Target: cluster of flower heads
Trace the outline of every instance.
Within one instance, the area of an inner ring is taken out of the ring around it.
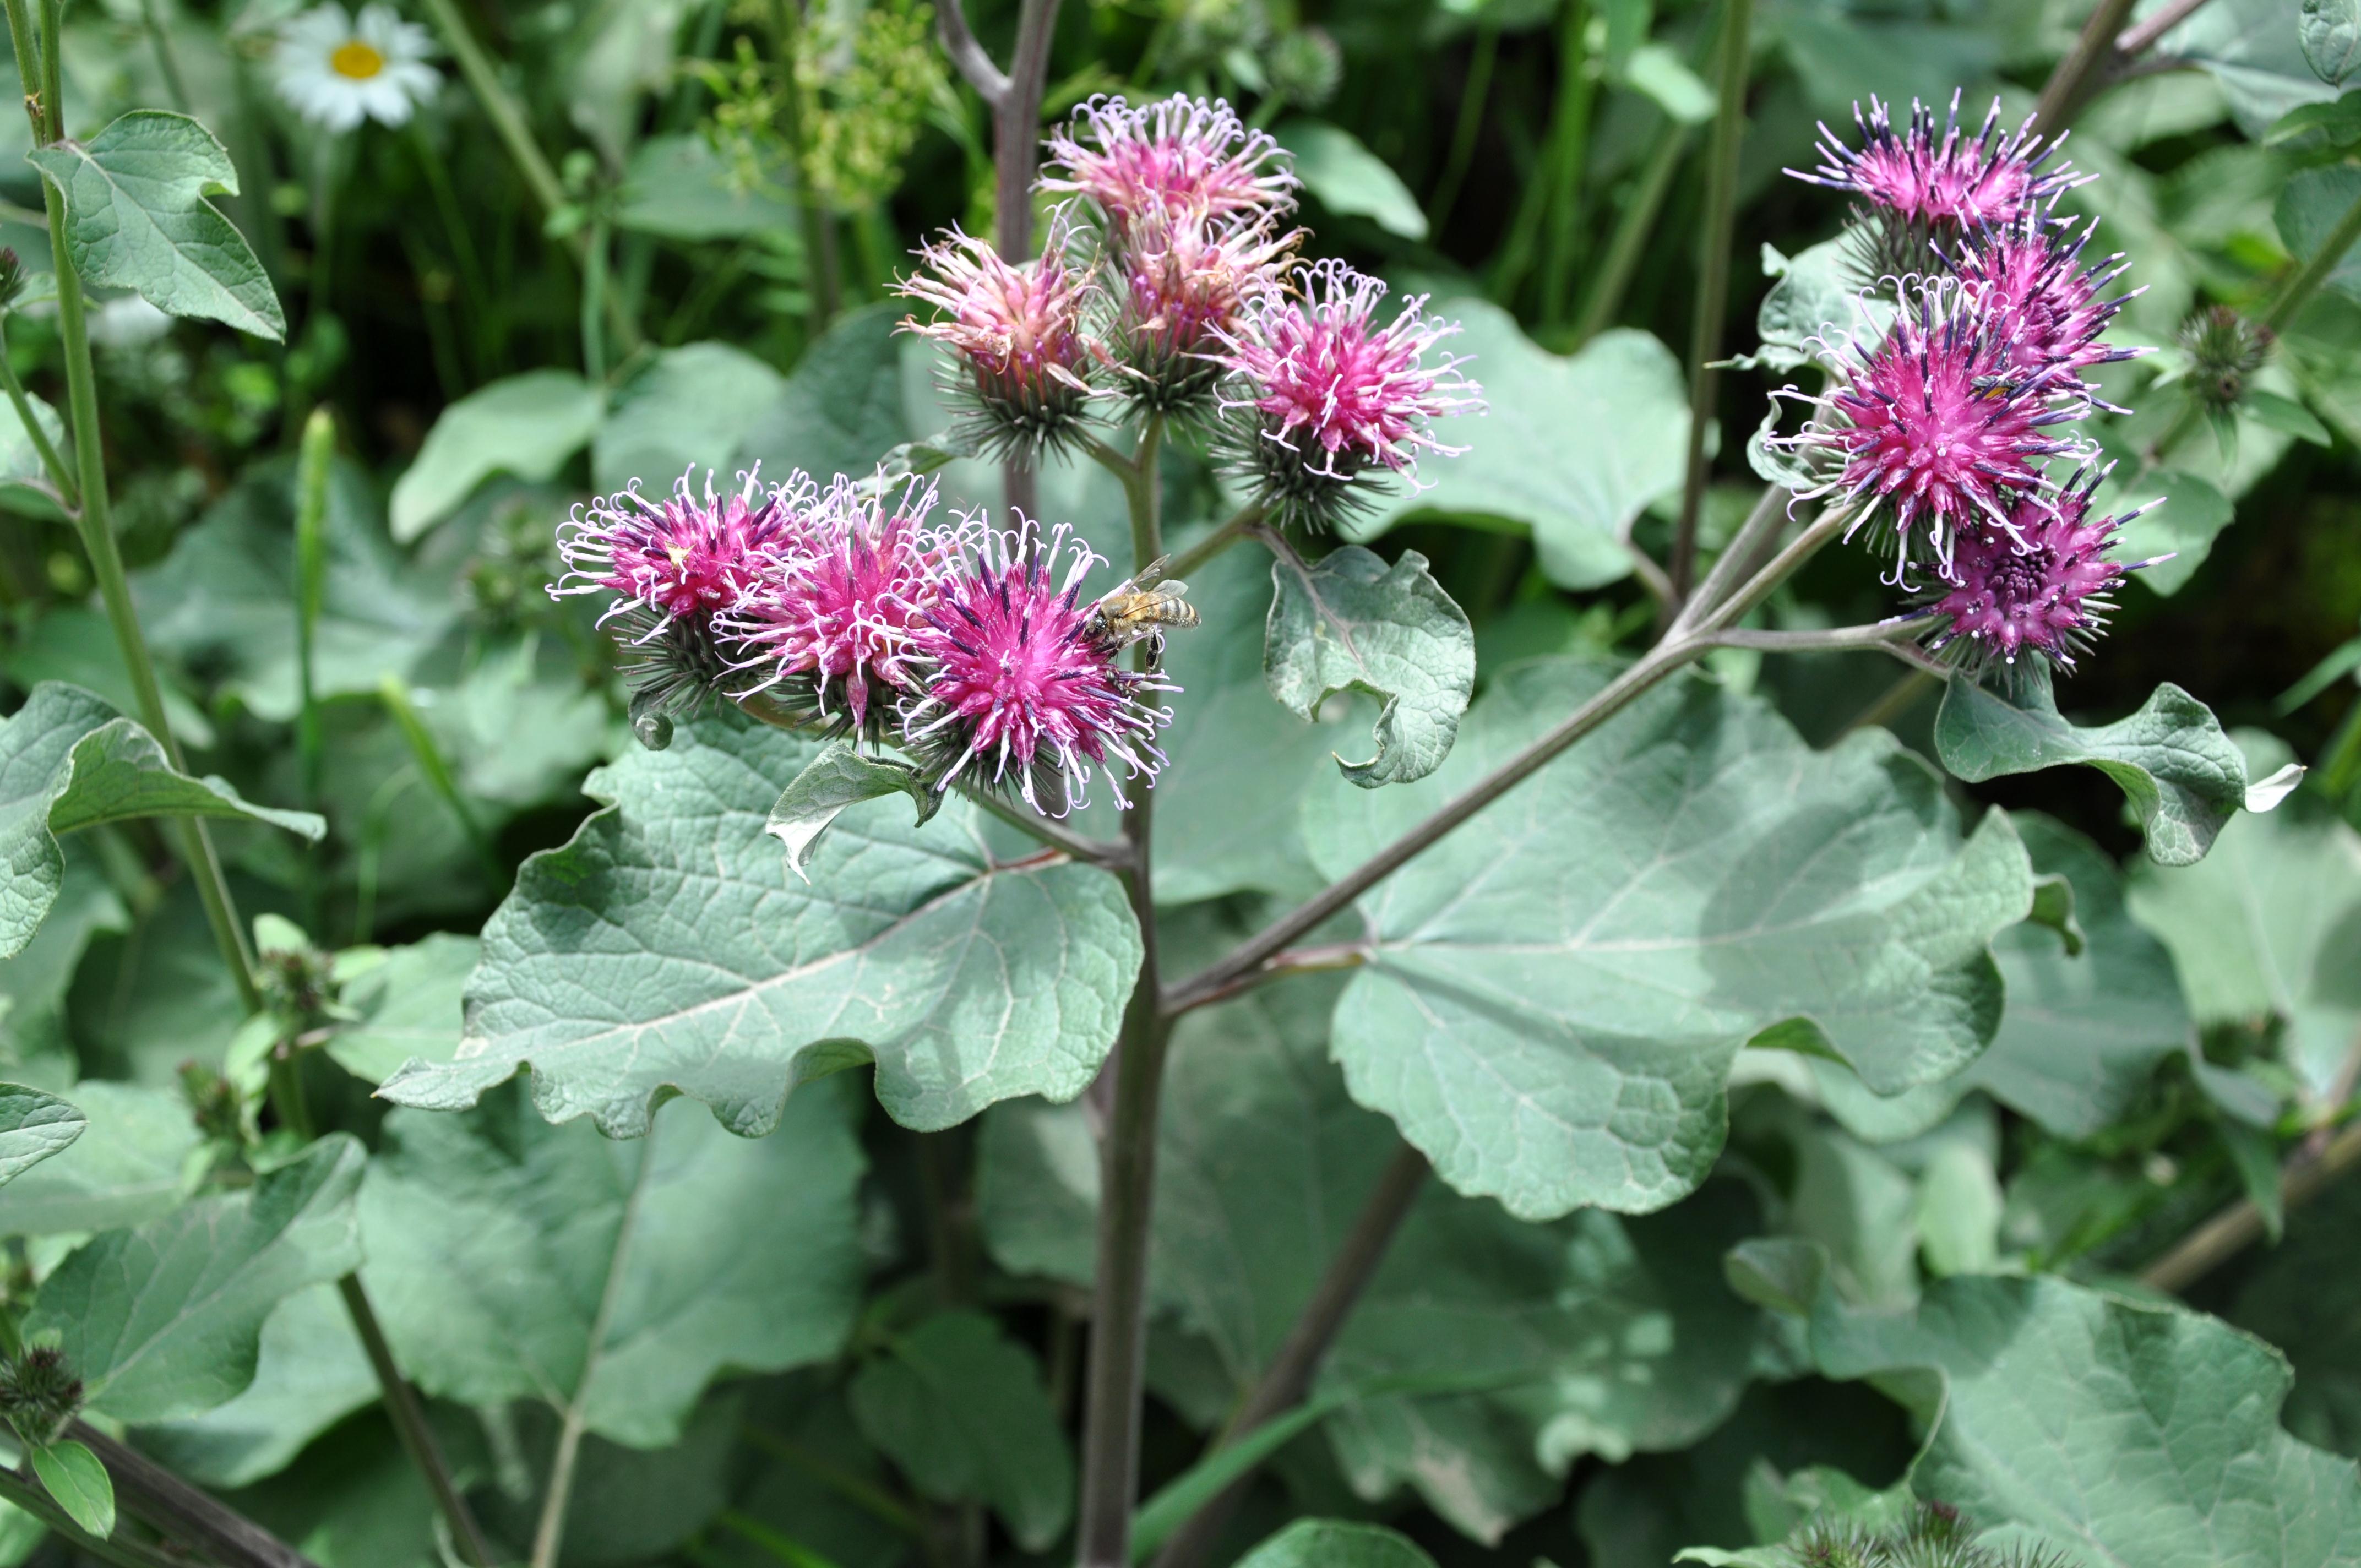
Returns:
[[[1883,104],[1856,115],[1864,145],[1856,150],[1823,127],[1822,166],[1795,177],[1858,196],[1872,258],[1894,266],[1861,295],[1856,329],[1824,344],[1830,383],[1810,406],[1802,430],[1766,441],[1813,476],[1805,497],[1826,497],[1893,554],[1891,582],[1917,593],[1920,611],[1945,619],[1934,641],[1974,662],[2010,664],[2030,653],[2068,670],[2104,624],[2114,586],[2137,566],[2106,559],[2119,529],[2137,513],[2092,517],[2097,449],[2070,427],[2103,403],[2085,372],[2137,352],[2101,341],[2127,296],[2104,292],[2126,269],[2121,255],[2085,261],[2094,229],[2057,214],[2057,198],[2084,179],[2050,161],[2059,146],[2034,134],[2032,122],[2000,136],[1997,102],[1977,135],[1962,135],[1956,93],[1946,123],[1915,104],[1906,130],[1896,130]]]
[[[1120,806],[1128,780],[1153,780],[1165,761],[1154,740],[1170,717],[1151,694],[1176,689],[1154,668],[1129,668],[1128,646],[1155,631],[1110,610],[1129,584],[1098,599],[1082,598],[1083,581],[1099,558],[1063,527],[994,530],[975,515],[936,519],[936,488],[928,479],[817,482],[800,472],[767,488],[750,471],[733,492],[683,477],[665,499],[649,500],[634,486],[576,510],[558,541],[568,570],[550,593],[604,595],[635,692],[634,718],[645,741],[662,747],[673,715],[690,711],[712,694],[769,707],[788,723],[905,747],[937,790],[959,781],[1020,795],[1036,809],[1060,816],[1083,801],[1092,774],[1104,773]]]
[[[1093,420],[1152,415],[1210,433],[1228,466],[1278,520],[1324,526],[1362,502],[1374,480],[1416,483],[1420,455],[1456,454],[1433,433],[1434,421],[1480,406],[1455,357],[1433,352],[1456,327],[1425,316],[1422,295],[1383,319],[1384,285],[1335,262],[1300,262],[1301,231],[1290,227],[1296,182],[1273,138],[1244,126],[1227,104],[1179,95],[1137,106],[1119,97],[1090,100],[1050,137],[1039,190],[1070,199],[1052,214],[1039,258],[1012,264],[983,241],[954,230],[919,252],[924,266],[901,292],[933,308],[933,319],[904,323],[948,350],[947,388],[967,411],[962,433],[982,453],[1032,460],[1082,440]]]

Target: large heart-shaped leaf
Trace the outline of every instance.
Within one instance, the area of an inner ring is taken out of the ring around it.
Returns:
[[[25,1327],[27,1337],[55,1332],[69,1362],[82,1378],[91,1410],[137,1423],[196,1415],[235,1398],[254,1380],[263,1324],[281,1301],[308,1286],[339,1278],[360,1264],[360,1245],[353,1203],[366,1159],[359,1144],[342,1134],[325,1137],[299,1158],[263,1176],[247,1190],[205,1197],[137,1227],[105,1233],[75,1253],[44,1283]]]
[[[1828,1376],[1874,1379],[1905,1401],[1929,1431],[1910,1479],[1919,1495],[1956,1506],[1972,1525],[2070,1551],[2084,1561],[2153,1568],[2205,1568],[2232,1562],[2261,1568],[2309,1568],[2361,1561],[2361,1491],[2354,1464],[2296,1442],[2278,1423],[2291,1376],[2279,1353],[2220,1321],[2176,1306],[2126,1300],[2056,1277],[1960,1277],[1934,1283],[1914,1310],[1892,1314],[1852,1310],[1823,1296],[1809,1326],[1813,1357]]]
[[[873,1059],[878,1100],[904,1124],[928,1130],[957,1124],[995,1100],[1029,1093],[1069,1099],[1087,1086],[1113,1043],[1141,955],[1137,923],[1114,876],[1071,861],[997,866],[978,834],[976,808],[954,802],[923,828],[912,826],[907,801],[879,801],[848,809],[813,856],[809,887],[792,878],[764,825],[778,797],[821,747],[760,726],[732,712],[686,727],[669,751],[636,753],[592,774],[585,789],[612,805],[590,817],[566,847],[534,856],[483,932],[483,960],[470,987],[465,1040],[450,1063],[412,1063],[379,1091],[396,1103],[457,1110],[530,1064],[539,1109],[553,1121],[588,1114],[614,1136],[643,1133],[654,1103],[675,1090],[708,1103],[734,1133],[765,1135],[796,1082]]]
[[[1718,1278],[1719,1250],[1752,1228],[1755,1206],[1736,1183],[1721,1183],[1667,1215],[1632,1221],[1595,1211],[1542,1226],[1519,1223],[1493,1203],[1428,1186],[1326,1360],[1321,1387],[1331,1394],[1381,1381],[1484,1391],[1364,1397],[1328,1419],[1329,1440],[1356,1490],[1375,1499],[1409,1485],[1461,1530],[1488,1542],[1558,1499],[1567,1470],[1587,1453],[1613,1458],[1693,1442],[1728,1414],[1746,1379],[1755,1314]],[[1219,1377],[1203,1397],[1214,1413],[1232,1406],[1268,1365],[1400,1143],[1384,1119],[1353,1104],[1324,1046],[1335,981],[1292,981],[1182,1018],[1175,1033],[1161,1123],[1150,1276],[1155,1302],[1210,1349]],[[987,1116],[980,1190],[986,1242],[1004,1267],[1086,1284],[1091,1277],[1097,1171],[1094,1142],[1081,1109],[1012,1104]]]
[[[376,1401],[381,1393],[338,1288],[324,1282],[299,1291],[284,1299],[263,1323],[254,1379],[240,1395],[197,1416],[140,1427],[139,1447],[186,1478],[213,1486],[242,1486],[281,1471],[316,1437],[354,1411]]]
[[[2287,769],[2261,782],[2250,781],[2245,758],[2208,707],[2174,685],[2160,685],[2136,712],[2112,724],[2081,728],[2059,715],[2046,668],[2032,663],[2012,674],[2017,687],[2004,694],[1963,674],[1952,677],[1937,718],[1935,740],[1943,765],[1955,775],[1972,783],[2069,764],[2096,767],[2118,785],[2146,828],[2150,856],[2162,865],[2188,865],[2202,858],[2225,822],[2239,810],[2269,810],[2301,773]]]
[[[157,308],[173,314],[214,320],[276,342],[284,338],[285,316],[269,279],[243,236],[206,197],[238,192],[237,171],[223,144],[204,126],[185,115],[141,108],[119,116],[87,142],[69,141],[28,152],[26,157],[51,181],[64,201],[66,243],[84,283],[133,289]]]
[[[390,505],[393,538],[406,542],[421,535],[459,506],[483,479],[502,471],[531,480],[548,479],[598,432],[604,401],[602,391],[571,371],[540,368],[490,383],[449,404],[439,416],[417,455],[394,487]],[[664,475],[654,488],[666,490],[676,475]]]
[[[1554,582],[1575,588],[1596,587],[1630,573],[1629,529],[1647,505],[1682,482],[1687,436],[1686,394],[1679,363],[1660,341],[1642,331],[1620,329],[1602,333],[1570,357],[1551,354],[1527,338],[1509,313],[1479,300],[1455,299],[1438,302],[1437,313],[1460,319],[1463,331],[1447,347],[1473,356],[1472,372],[1485,389],[1486,416],[1454,420],[1440,432],[1444,440],[1469,448],[1462,456],[1436,459],[1421,468],[1424,489],[1401,488],[1380,499],[1372,513],[1346,529],[1353,538],[1367,540],[1413,513],[1437,511],[1502,521],[1531,529],[1541,565]]]
[[[826,1089],[796,1099],[775,1137],[736,1139],[697,1106],[675,1103],[642,1139],[609,1141],[584,1124],[554,1126],[537,1118],[521,1087],[504,1091],[461,1116],[401,1111],[386,1121],[386,1149],[371,1166],[359,1204],[368,1262],[363,1277],[402,1365],[428,1392],[481,1406],[533,1398],[579,1415],[587,1430],[642,1448],[674,1443],[708,1383],[724,1365],[774,1371],[832,1355],[851,1326],[862,1277],[854,1196],[864,1164],[850,1125],[851,1096]]]
[[[0,861],[7,870],[7,885],[0,894],[0,957],[16,953],[31,938],[62,886],[65,867],[58,838],[76,830],[144,816],[239,817],[277,826],[315,840],[324,835],[325,823],[314,814],[252,806],[219,777],[195,778],[173,769],[161,745],[140,726],[80,688],[44,683],[0,729]]]
[[[1750,1041],[1834,1057],[1883,1096],[1949,1076],[1974,1059],[1997,1026],[2004,995],[1988,942],[2031,908],[2032,873],[2006,817],[1992,814],[1964,843],[1937,774],[1882,731],[1862,731],[1816,753],[1770,708],[1691,679],[1646,696],[1362,900],[1370,953],[1337,1007],[1334,1048],[1358,1102],[1389,1113],[1451,1184],[1539,1219],[1590,1203],[1629,1212],[1663,1207],[1699,1183],[1721,1145],[1730,1060]],[[1598,665],[1548,661],[1512,668],[1470,712],[1449,762],[1422,784],[1376,793],[1334,789],[1307,805],[1314,856],[1331,875],[1350,870],[1567,714],[1608,678]]]

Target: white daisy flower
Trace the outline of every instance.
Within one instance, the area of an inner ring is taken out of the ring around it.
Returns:
[[[427,29],[400,18],[388,4],[366,4],[356,16],[332,2],[296,16],[281,32],[273,58],[277,86],[282,98],[306,121],[333,132],[348,131],[370,117],[387,126],[401,126],[440,86],[441,77],[426,61],[434,50]]]

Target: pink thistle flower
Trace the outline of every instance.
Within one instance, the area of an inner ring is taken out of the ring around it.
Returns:
[[[1904,579],[1916,537],[1923,536],[1943,576],[1949,579],[1953,537],[1984,520],[2014,532],[2011,498],[2043,491],[2042,464],[2052,455],[2085,455],[2082,444],[2045,435],[2046,429],[2079,418],[2090,405],[2080,383],[2059,366],[2024,374],[2015,364],[2005,319],[1978,293],[1947,278],[1906,281],[1900,311],[1885,338],[1868,346],[1856,335],[1835,346],[1831,384],[1804,428],[1793,436],[1770,436],[1765,445],[1795,455],[1826,477],[1801,497],[1838,493],[1860,523],[1889,521],[1898,543],[1894,581]]]
[[[915,643],[923,663],[924,693],[903,709],[904,736],[942,790],[972,767],[990,787],[1016,790],[1032,808],[1060,816],[1082,803],[1091,773],[1104,771],[1119,806],[1128,807],[1123,778],[1154,779],[1166,760],[1153,740],[1171,712],[1150,705],[1147,693],[1179,689],[1154,674],[1123,668],[1124,640],[1110,630],[1095,602],[1080,598],[1082,579],[1098,557],[1062,524],[1046,535],[1029,520],[1013,531],[986,531],[961,543],[958,568],[947,576]],[[1057,569],[1060,554],[1071,556],[1061,576]]]
[[[1387,286],[1332,258],[1298,268],[1293,290],[1265,289],[1240,331],[1214,330],[1225,349],[1218,361],[1242,379],[1241,389],[1224,407],[1246,411],[1254,427],[1236,465],[1277,511],[1315,522],[1327,521],[1346,503],[1349,485],[1375,467],[1415,485],[1419,453],[1455,455],[1467,449],[1441,444],[1430,427],[1436,419],[1481,409],[1480,388],[1459,374],[1465,356],[1445,356],[1429,367],[1427,353],[1459,327],[1422,314],[1427,296],[1412,297],[1389,324],[1375,320]]]
[[[1049,137],[1049,159],[1037,189],[1084,195],[1096,204],[1118,236],[1130,234],[1144,214],[1155,209],[1176,214],[1193,212],[1213,219],[1275,215],[1291,209],[1296,178],[1286,169],[1283,151],[1267,132],[1248,130],[1226,103],[1179,95],[1135,108],[1120,96],[1090,99],[1077,108],[1072,121]]]
[[[703,618],[732,607],[767,568],[768,553],[794,534],[817,489],[799,470],[785,484],[759,495],[757,471],[744,472],[738,493],[718,496],[708,469],[701,497],[690,487],[691,467],[666,499],[652,502],[640,493],[638,480],[613,495],[577,506],[558,530],[558,550],[569,569],[547,589],[553,598],[604,592],[616,599],[599,617],[601,622],[637,607],[651,610],[661,623],[683,617]]]
[[[1075,430],[1090,397],[1082,320],[1089,283],[1067,261],[1068,225],[1053,218],[1040,260],[1020,268],[1003,259],[988,242],[956,230],[918,252],[928,270],[899,282],[897,292],[937,307],[942,318],[928,323],[907,317],[900,328],[939,342],[950,351],[957,368],[945,389],[972,406],[968,431],[986,455],[1036,457]]]
[[[773,554],[773,568],[716,626],[741,668],[766,668],[768,677],[745,693],[785,690],[792,706],[873,739],[891,693],[914,691],[913,638],[935,603],[937,579],[957,551],[958,530],[947,533],[926,521],[939,498],[932,481],[912,477],[896,496],[839,475],[795,536]]]
[[[2084,269],[2080,258],[2097,226],[2095,218],[2077,235],[2031,215],[2006,225],[1988,226],[1959,241],[1951,259],[1955,275],[1982,292],[1987,306],[2005,315],[2013,361],[2020,369],[2036,370],[2054,365],[2075,370],[2138,356],[2140,348],[2110,348],[2098,341],[2115,313],[2140,291],[2103,299],[2100,292],[2129,269],[2121,252]]]
[[[1170,213],[1158,207],[1139,215],[1126,244],[1109,254],[1123,280],[1118,316],[1109,335],[1117,346],[1108,356],[1124,378],[1132,403],[1167,415],[1195,412],[1205,403],[1220,376],[1218,358],[1224,341],[1241,330],[1249,304],[1270,287],[1292,255],[1301,231],[1275,236],[1266,221],[1219,227],[1201,212]]]
[[[2034,134],[2032,118],[2005,137],[1998,134],[2000,104],[1996,97],[1980,132],[1963,139],[1958,115],[1960,93],[1955,92],[1939,141],[1932,110],[1914,100],[1907,130],[1895,130],[1887,105],[1872,96],[1867,116],[1855,105],[1855,119],[1863,145],[1856,150],[1822,124],[1821,165],[1814,171],[1785,170],[1801,181],[1857,194],[1874,207],[1911,224],[1961,227],[2014,222],[2032,215],[2058,194],[2090,177],[2074,175],[2067,165],[2044,168],[2066,139],[2047,140]]]
[[[1929,613],[1949,618],[1949,625],[1929,646],[1938,649],[1962,640],[1972,660],[2014,664],[2021,653],[2037,653],[2068,671],[2103,629],[2114,607],[2112,593],[2128,572],[2157,562],[2122,564],[2104,558],[2120,528],[2139,513],[2091,519],[2092,494],[2104,477],[2103,471],[2062,490],[2054,502],[2027,498],[2014,504],[2007,527],[1987,522],[1961,532],[1956,543],[1953,581],[1925,607]]]

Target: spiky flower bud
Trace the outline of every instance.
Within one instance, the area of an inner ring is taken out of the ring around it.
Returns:
[[[2182,327],[2179,342],[2191,361],[2190,381],[2192,394],[2209,412],[2227,412],[2244,400],[2252,378],[2264,366],[2274,342],[2274,334],[2267,328],[2248,320],[2231,306],[2216,304],[2195,313]]]
[[[1274,41],[1264,60],[1272,93],[1307,109],[1317,109],[1329,102],[1341,83],[1344,60],[1333,37],[1325,29],[1314,27],[1290,31]]]
[[[1078,107],[1071,122],[1052,133],[1038,190],[1083,195],[1094,205],[1115,235],[1126,234],[1139,214],[1155,208],[1175,214],[1194,212],[1214,220],[1280,215],[1292,209],[1296,182],[1276,141],[1268,133],[1249,130],[1225,102],[1179,95],[1135,107],[1119,96],[1091,99]]]
[[[2006,315],[1978,291],[1949,279],[1906,280],[1901,311],[1883,339],[1849,336],[1835,344],[1830,384],[1798,433],[1767,438],[1766,445],[1796,455],[1821,478],[1806,496],[1838,495],[1853,510],[1855,529],[1866,523],[1894,539],[1894,582],[1905,583],[1914,554],[1949,579],[1954,536],[1982,520],[2008,528],[2010,497],[2043,489],[2042,466],[2053,455],[2088,455],[2081,443],[2054,438],[2047,431],[2080,417],[2090,406],[2083,386],[2062,366],[2026,372],[2018,366]]]
[[[904,740],[941,790],[960,779],[1018,795],[1034,809],[1060,817],[1084,802],[1093,773],[1104,773],[1119,806],[1129,806],[1124,782],[1143,777],[1150,785],[1166,760],[1153,740],[1172,714],[1151,704],[1149,693],[1179,689],[1155,674],[1124,667],[1125,636],[1096,602],[1080,598],[1084,579],[1098,557],[1062,524],[1046,532],[1028,520],[1011,531],[978,530],[965,540],[915,641],[922,693],[903,710]]]
[[[944,381],[945,392],[967,410],[961,432],[988,455],[1034,461],[1078,432],[1090,399],[1088,356],[1081,326],[1090,283],[1068,260],[1071,229],[1061,216],[1051,219],[1040,259],[1019,268],[1003,259],[988,242],[957,230],[920,249],[926,270],[898,283],[900,294],[934,306],[941,314],[930,323],[906,317],[901,328],[944,345],[953,364]]]
[[[237,1143],[243,1136],[243,1109],[237,1090],[225,1076],[204,1064],[191,1058],[181,1063],[177,1075],[182,1099],[202,1138],[212,1143]]]
[[[332,956],[309,947],[266,948],[258,955],[256,979],[264,1008],[279,1019],[288,1033],[296,1035],[318,1026],[327,1020],[337,999]]]
[[[913,477],[895,494],[839,476],[818,501],[789,547],[771,552],[774,567],[717,626],[739,669],[753,671],[757,682],[740,696],[767,690],[792,713],[874,740],[896,695],[915,690],[914,638],[936,603],[938,582],[972,524],[956,521],[947,529],[927,521],[938,499],[933,482]]]
[[[0,310],[5,310],[14,305],[23,293],[26,282],[26,273],[20,258],[13,247],[0,247]]]
[[[1221,363],[1235,374],[1235,390],[1225,395],[1224,407],[1243,416],[1230,451],[1232,466],[1279,520],[1324,527],[1365,500],[1368,480],[1397,477],[1415,486],[1421,452],[1454,456],[1466,449],[1442,444],[1432,428],[1440,418],[1481,410],[1480,388],[1460,374],[1465,356],[1427,356],[1458,327],[1423,313],[1427,296],[1415,296],[1387,323],[1377,319],[1387,285],[1334,259],[1298,267],[1288,288],[1266,289],[1237,332],[1223,331]]]
[[[0,1360],[0,1414],[26,1443],[45,1446],[60,1440],[82,1407],[84,1387],[60,1348],[52,1344],[38,1343],[25,1347],[18,1354]]]
[[[1109,267],[1120,274],[1116,313],[1107,334],[1109,357],[1117,375],[1116,392],[1137,410],[1191,419],[1211,411],[1224,345],[1244,328],[1246,312],[1287,266],[1301,231],[1274,236],[1267,222],[1222,225],[1199,212],[1170,213],[1155,208],[1137,215],[1121,244],[1109,246]]]

